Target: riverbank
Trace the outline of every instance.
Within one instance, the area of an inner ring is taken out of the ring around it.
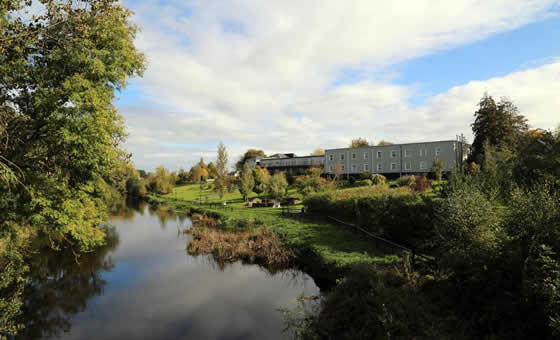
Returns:
[[[194,192],[199,186],[188,185],[175,188],[173,193],[166,195],[149,194],[146,201],[154,205],[164,205],[174,212],[181,214],[200,214],[212,217],[219,220],[218,229],[229,232],[246,232],[265,228],[278,236],[282,246],[295,254],[298,265],[312,276],[323,286],[330,286],[354,265],[361,264],[376,264],[380,266],[391,265],[400,261],[400,257],[386,252],[377,248],[371,241],[365,240],[343,228],[316,217],[299,217],[283,216],[281,209],[267,208],[245,208],[242,201],[231,196],[226,209],[218,205],[198,204],[189,193]]]

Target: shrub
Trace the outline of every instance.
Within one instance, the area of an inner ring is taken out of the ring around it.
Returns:
[[[371,178],[374,185],[385,184],[386,182],[386,177],[382,175],[378,174],[376,174],[371,177],[373,178]]]
[[[359,186],[372,186],[373,184],[372,180],[370,179],[362,179],[364,180],[360,180],[355,183]]]
[[[417,192],[423,192],[432,187],[431,182],[426,176],[416,176],[415,179],[414,190]]]
[[[360,179],[364,180],[369,179],[371,179],[372,173],[368,171],[365,171],[361,173],[360,178]]]
[[[414,175],[409,175],[411,176],[403,176],[397,179],[397,186],[403,187],[404,186],[414,189],[415,183],[416,183],[416,179]]]

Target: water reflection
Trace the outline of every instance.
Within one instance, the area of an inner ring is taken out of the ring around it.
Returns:
[[[33,257],[30,264],[30,273],[29,282],[24,289],[24,304],[21,324],[25,327],[19,335],[20,338],[29,339],[52,338],[70,330],[72,317],[86,309],[88,301],[92,297],[102,295],[107,282],[101,278],[101,273],[111,271],[114,267],[114,263],[108,253],[119,245],[119,236],[114,228],[107,228],[107,244],[94,252],[83,254],[77,257],[68,249],[57,252],[50,250]]]
[[[300,296],[318,295],[319,289],[308,276],[297,270],[272,271],[258,266],[238,262],[226,265],[215,262],[210,256],[193,257],[184,252],[190,237],[181,231],[190,225],[190,220],[184,216],[177,216],[166,210],[153,209],[140,203],[121,210],[110,222],[115,228],[110,230],[107,246],[95,252],[83,255],[77,261],[71,252],[50,252],[33,257],[30,283],[25,291],[25,304],[22,322],[26,327],[18,338],[31,339],[58,337],[65,339],[279,339],[291,338],[289,334],[283,333],[284,319],[278,308],[296,306]]]

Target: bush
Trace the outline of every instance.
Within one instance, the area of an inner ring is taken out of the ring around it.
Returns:
[[[386,177],[382,175],[378,174],[374,174],[376,175],[373,175],[371,179],[372,179],[373,184],[376,185],[385,184],[386,182]]]
[[[417,192],[423,192],[431,188],[432,186],[431,181],[425,176],[416,176],[415,179],[414,190]]]
[[[415,183],[416,183],[416,179],[414,175],[409,175],[411,176],[403,176],[397,179],[397,183],[396,181],[397,186],[403,187],[404,186],[414,189]]]
[[[372,180],[370,179],[363,179],[365,180],[360,180],[356,182],[357,186],[372,186],[373,184]]]
[[[360,179],[364,180],[369,179],[371,179],[372,173],[368,171],[365,171],[361,173],[360,178]]]
[[[455,339],[467,338],[462,332],[464,327],[454,327],[454,315],[445,310],[427,295],[401,275],[391,272],[385,272],[371,265],[360,265],[354,267],[321,302],[321,311],[317,314],[306,314],[304,318],[298,320],[293,318],[288,323],[294,325],[302,339]]]

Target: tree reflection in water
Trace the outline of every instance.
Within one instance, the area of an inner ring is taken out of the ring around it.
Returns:
[[[85,310],[88,302],[93,297],[103,295],[105,282],[101,277],[101,273],[110,271],[115,267],[109,253],[117,248],[119,241],[119,236],[114,228],[107,228],[106,245],[93,252],[82,254],[77,258],[70,249],[56,252],[51,250],[45,251],[32,257],[30,264],[29,281],[24,290],[24,304],[22,308],[21,323],[25,328],[18,334],[18,338],[29,339],[52,338],[70,330],[72,317]]]

